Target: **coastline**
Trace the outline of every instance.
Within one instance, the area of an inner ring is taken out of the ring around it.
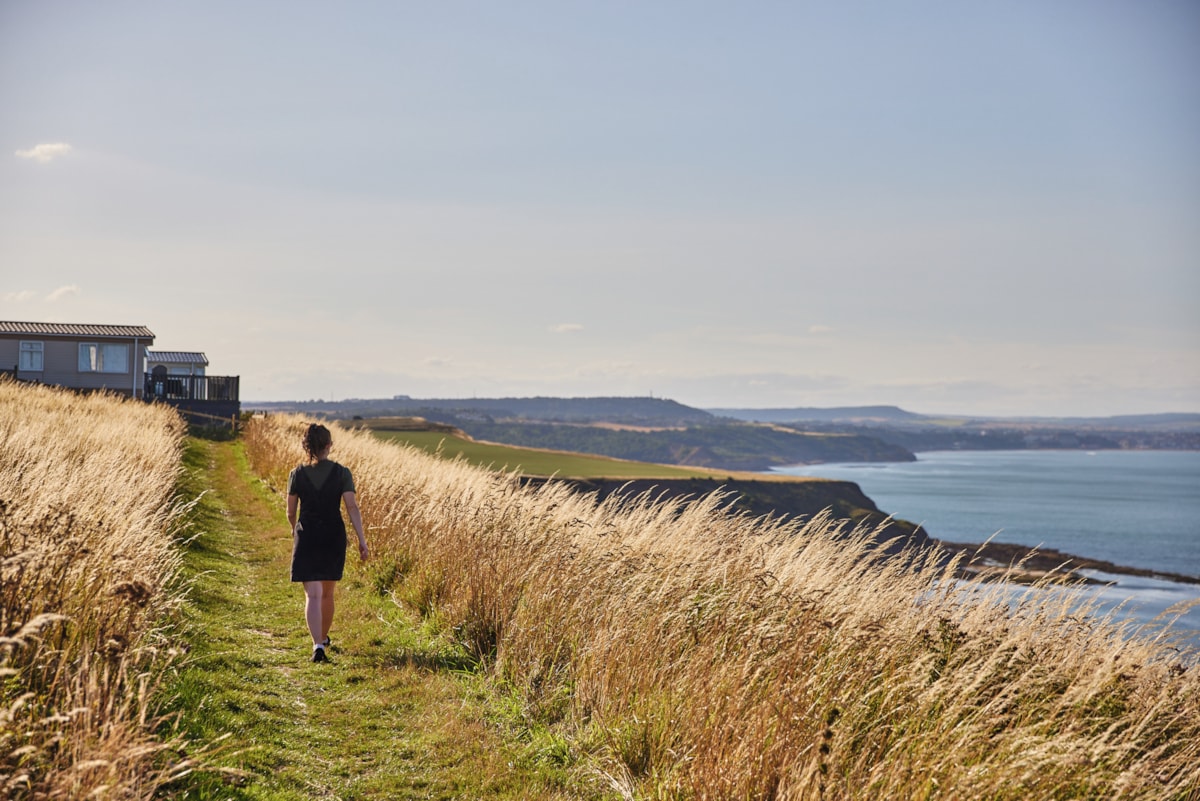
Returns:
[[[906,543],[937,546],[952,555],[963,554],[963,577],[985,580],[1003,579],[1027,584],[1052,575],[1064,580],[1098,584],[1105,583],[1082,575],[1077,571],[1096,571],[1108,574],[1157,579],[1183,584],[1200,586],[1200,577],[1118,564],[1047,548],[1000,542],[962,543],[937,538],[920,525],[894,517],[882,510],[854,482],[832,479],[800,480],[767,480],[732,478],[719,482],[709,479],[662,479],[546,478],[526,476],[521,479],[524,484],[535,485],[551,481],[569,484],[577,491],[594,495],[598,501],[615,493],[632,496],[646,493],[661,498],[699,498],[718,488],[731,493],[731,509],[753,515],[783,515],[789,517],[811,517],[827,509],[857,524],[882,525],[881,538],[898,538],[897,549]]]
[[[860,482],[863,490],[890,512],[921,521],[929,538],[949,553],[959,554],[972,575],[981,573],[990,578],[1006,573],[1014,580],[1034,580],[1048,573],[1105,584],[1127,577],[1123,584],[1135,585],[1145,581],[1163,581],[1193,590],[1200,586],[1200,566],[1195,549],[1195,512],[1200,511],[1194,491],[1200,470],[1194,453],[1135,451],[1093,453],[1064,450],[1034,453],[1010,451],[968,452],[956,451],[922,452],[916,465],[833,465],[796,469],[791,475],[819,475]]]
[[[1080,570],[1093,570],[1109,574],[1151,578],[1183,584],[1200,585],[1200,577],[1115,564],[1108,561],[1079,556],[1048,548],[1034,548],[1018,544],[988,542],[981,544],[956,543],[930,538],[933,543],[954,554],[961,553],[965,556],[964,572],[975,578],[988,579],[1007,573],[1009,580],[1033,580],[1054,574],[1088,583],[1103,583],[1076,573]]]

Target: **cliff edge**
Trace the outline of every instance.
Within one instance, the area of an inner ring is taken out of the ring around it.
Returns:
[[[834,517],[850,520],[847,531],[860,525],[872,528],[880,526],[878,541],[893,540],[886,551],[895,552],[908,545],[928,546],[934,543],[919,525],[890,518],[853,482],[821,479],[803,480],[760,480],[731,477],[724,478],[659,479],[555,478],[524,477],[521,481],[528,485],[539,485],[548,481],[565,483],[584,493],[594,493],[598,502],[616,494],[626,497],[634,497],[644,494],[663,500],[686,499],[695,500],[719,490],[729,495],[728,502],[731,511],[750,515],[808,519],[829,508]]]

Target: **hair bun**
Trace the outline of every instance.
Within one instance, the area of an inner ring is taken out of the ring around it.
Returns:
[[[309,425],[303,440],[303,445],[310,458],[314,460],[332,444],[332,438],[330,432],[324,425],[314,423]]]

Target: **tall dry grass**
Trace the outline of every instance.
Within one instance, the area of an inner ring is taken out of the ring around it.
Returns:
[[[871,531],[848,531],[831,518],[789,523],[731,515],[716,495],[689,503],[659,503],[650,497],[596,503],[556,485],[528,491],[512,478],[375,440],[366,433],[334,430],[334,458],[353,469],[375,556],[374,578],[481,656],[496,680],[518,690],[530,721],[552,726],[600,763],[613,787],[629,798],[714,799],[1010,799],[1075,798],[1186,799],[1200,794],[1200,669],[1162,633],[1156,640],[1042,585],[1014,597],[1012,585],[959,583],[945,561],[914,553],[905,559],[877,560]],[[283,487],[287,470],[302,460],[299,417],[256,418],[245,437],[252,463],[273,487]]]
[[[83,395],[0,379],[0,796],[16,799],[84,798],[147,799],[173,769],[162,753],[166,745],[155,740],[154,692],[167,659],[168,643],[159,627],[175,604],[178,594],[169,587],[177,572],[179,551],[169,533],[180,511],[173,498],[180,467],[185,428],[173,410],[101,394]]]

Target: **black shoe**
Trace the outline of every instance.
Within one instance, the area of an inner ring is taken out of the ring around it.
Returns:
[[[326,662],[327,660],[325,650],[323,646],[317,646],[313,648],[312,662],[316,663],[321,662]]]

